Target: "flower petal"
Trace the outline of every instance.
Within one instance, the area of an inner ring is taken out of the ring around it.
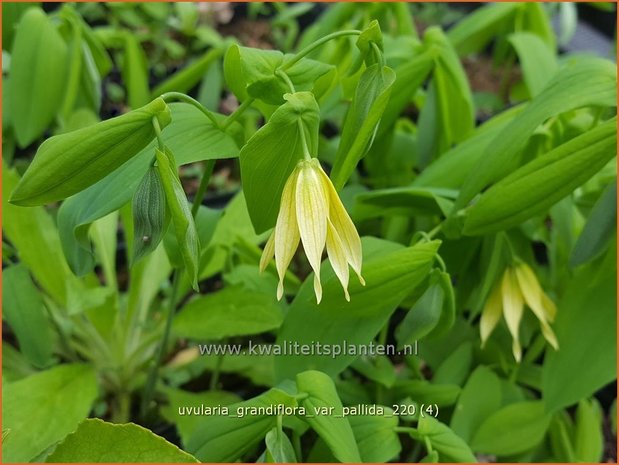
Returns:
[[[299,234],[295,204],[295,190],[299,172],[296,168],[291,174],[286,183],[283,190],[281,199],[280,208],[274,232],[274,253],[279,280],[277,294],[278,301],[282,298],[284,293],[283,282],[286,271],[296,251],[300,239]]]
[[[322,254],[326,243],[328,208],[327,198],[315,166],[319,161],[314,159],[309,161],[300,161],[296,190],[296,214],[300,236],[306,255],[316,277],[314,282],[317,300],[320,301],[321,290],[320,285],[320,269]]]
[[[553,302],[545,295],[533,271],[527,264],[523,263],[516,267],[515,272],[516,277],[526,304],[536,316],[540,323],[542,333],[547,341],[556,349],[558,349],[558,342],[554,333],[548,323],[548,318],[549,312],[546,310],[550,307],[552,312],[557,312]],[[554,313],[550,314],[554,319]]]
[[[480,321],[480,334],[483,348],[488,338],[496,326],[502,314],[502,305],[501,284],[497,283],[492,290],[483,308]]]
[[[356,273],[362,285],[366,284],[361,274],[362,262],[362,248],[360,238],[355,226],[342,203],[331,181],[322,168],[320,168],[320,175],[324,188],[328,195],[329,203],[329,217],[341,240],[348,262]]]
[[[515,359],[520,363],[521,357],[521,347],[519,341],[519,328],[523,313],[524,307],[524,302],[514,270],[509,267],[505,272],[502,279],[501,288],[503,304],[503,313],[509,330],[513,339],[513,344],[512,348]]]
[[[341,283],[344,290],[345,297],[347,301],[350,301],[350,296],[347,288],[349,280],[349,270],[346,255],[342,247],[341,240],[330,220],[329,219],[327,232],[326,245],[328,256],[333,269]]]
[[[275,230],[270,235],[264,248],[263,252],[261,256],[259,267],[260,273],[264,272],[270,261],[274,256],[275,250]]]

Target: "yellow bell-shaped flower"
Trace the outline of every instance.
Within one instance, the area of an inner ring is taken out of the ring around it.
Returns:
[[[539,320],[543,336],[554,349],[558,350],[559,346],[555,335],[549,323],[553,321],[556,314],[556,306],[543,291],[533,271],[526,263],[520,262],[514,267],[508,267],[505,271],[502,278],[493,288],[482,311],[480,326],[480,333],[483,346],[503,315],[513,339],[512,349],[515,359],[520,363],[522,350],[519,339],[519,328],[523,313],[525,302]]]
[[[327,254],[333,268],[343,287],[346,300],[351,301],[348,291],[349,271],[349,264],[358,276],[361,283],[366,285],[361,275],[362,253],[360,238],[333,185],[316,158],[300,160],[285,184],[282,194],[280,208],[275,227],[264,249],[260,264],[260,271],[264,270],[270,260],[274,256],[279,279],[277,298],[281,299],[284,293],[283,281],[287,269],[301,241],[309,262],[314,272],[314,286],[317,302],[321,303],[322,289],[320,279],[320,269],[322,254],[326,246]]]

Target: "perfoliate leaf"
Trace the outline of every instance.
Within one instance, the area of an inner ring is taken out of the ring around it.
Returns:
[[[309,153],[317,156],[318,141],[319,109],[313,95],[309,91],[286,95],[286,102],[275,111],[267,123],[252,136],[242,149],[240,155],[241,172],[245,196],[249,213],[256,232],[261,233],[274,226],[279,209],[281,196],[285,182],[304,153],[303,140],[307,141]]]

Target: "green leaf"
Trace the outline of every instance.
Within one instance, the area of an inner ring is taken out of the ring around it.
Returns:
[[[448,38],[461,56],[465,56],[474,53],[481,52],[491,40],[500,35],[509,25],[512,21],[515,14],[520,5],[516,3],[496,3],[485,5],[471,13],[467,15],[448,31]]]
[[[359,352],[351,354],[348,350],[353,346],[368,344],[377,334],[403,299],[425,278],[431,267],[439,245],[438,241],[420,244],[406,249],[391,242],[363,238],[362,242],[364,253],[363,275],[367,285],[362,287],[355,278],[349,285],[351,303],[346,302],[339,281],[329,266],[324,263],[321,272],[323,299],[320,305],[316,304],[312,286],[313,276],[306,279],[290,307],[276,341],[281,344],[285,341],[295,341],[301,344],[311,344],[316,341],[339,348],[343,351],[338,357],[314,355],[297,355],[289,354],[278,356],[275,361],[276,376],[281,381],[307,369],[318,369],[333,376],[342,371],[358,357]],[[342,334],[347,334],[347,348],[342,347]],[[355,332],[350,332],[350,328],[355,328]]]
[[[470,447],[477,452],[502,456],[522,453],[532,449],[540,444],[548,428],[551,417],[546,411],[543,401],[524,401],[508,405],[494,412],[482,423],[473,437]]]
[[[468,376],[473,362],[473,344],[469,341],[465,341],[456,348],[447,359],[441,363],[435,372],[432,378],[432,382],[436,384],[453,384],[461,386]]]
[[[164,152],[156,148],[157,167],[165,194],[165,199],[169,210],[177,241],[181,254],[185,271],[191,282],[194,289],[198,292],[198,282],[200,247],[196,226],[184,191],[177,172],[177,165],[171,151],[166,148]]]
[[[286,434],[279,428],[275,427],[268,432],[265,438],[265,441],[270,461],[274,463],[295,463],[297,462],[292,444]]]
[[[94,267],[90,245],[88,239],[88,230],[92,222],[120,208],[131,200],[140,182],[150,167],[157,142],[153,141],[135,156],[105,178],[62,203],[58,215],[58,223],[63,250],[72,270],[80,276]],[[172,122],[163,131],[165,142],[175,155],[180,165],[201,160],[237,157],[239,151],[235,141],[232,137],[214,126],[212,122],[193,106],[185,103],[174,103],[169,106],[172,113]]]
[[[438,283],[436,277],[436,272],[433,270],[430,275],[430,285],[413,306],[406,314],[403,320],[396,329],[395,335],[398,345],[398,349],[402,349],[406,345],[414,344],[418,340],[429,334],[437,325],[440,319],[445,296],[442,288]]]
[[[432,159],[443,153],[457,143],[468,137],[473,130],[475,123],[475,111],[468,79],[457,55],[451,44],[440,28],[431,26],[425,33],[424,42],[427,47],[434,48],[436,56],[433,76],[426,98],[426,103],[422,108],[419,123],[419,134],[418,141],[420,157],[422,165],[426,165]]]
[[[134,195],[132,205],[134,236],[133,240],[134,244],[133,249],[132,263],[136,262],[141,258],[156,249],[163,238],[169,224],[170,217],[166,202],[166,195],[161,177],[156,167],[150,167]]]
[[[617,74],[615,65],[608,61],[596,58],[587,58],[565,66],[553,77],[540,94],[535,97],[520,114],[515,117],[496,137],[484,152],[483,161],[478,168],[470,171],[454,207],[454,213],[462,208],[479,192],[490,183],[500,179],[519,165],[522,151],[533,132],[539,125],[552,116],[586,106],[595,106],[612,107],[616,105],[617,97],[616,88]]]
[[[235,95],[242,101],[251,96],[271,105],[281,105],[285,99],[284,95],[292,91],[281,73],[286,73],[296,92],[313,91],[316,83],[320,77],[330,72],[334,67],[305,57],[290,66],[293,55],[284,55],[281,51],[271,50],[264,50],[233,45],[226,52],[224,63],[224,74],[226,82]]]
[[[352,415],[348,417],[359,451],[362,463],[382,463],[391,461],[399,456],[401,449],[401,444],[398,435],[395,430],[399,422],[397,416],[393,415],[393,410],[384,406],[385,415]]]
[[[329,447],[335,458],[341,462],[360,462],[361,460],[353,432],[347,417],[343,416],[343,407],[331,378],[327,375],[318,371],[307,371],[297,374],[296,381],[299,393],[306,393],[310,395],[299,402],[306,410],[306,416],[302,417],[318,434]]]
[[[69,294],[71,289],[78,289],[78,293],[83,290],[81,283],[71,272],[63,254],[57,229],[52,218],[43,207],[24,208],[13,205],[8,202],[10,193],[19,182],[19,177],[15,170],[8,169],[3,161],[2,170],[2,209],[3,223],[2,228],[4,239],[9,240],[19,253],[20,262],[26,265],[33,277],[41,287],[53,300],[62,305],[67,304]]]
[[[236,286],[193,299],[183,307],[180,313],[175,316],[172,330],[180,337],[198,340],[219,340],[229,337],[257,334],[276,329],[280,326],[283,320],[282,311],[271,295],[248,290],[240,286]]]
[[[469,463],[473,463],[478,462],[465,441],[456,434],[446,425],[427,415],[420,418],[416,431],[410,434],[417,439],[426,438],[430,441],[432,448],[438,451],[440,460],[444,462]]]
[[[455,404],[460,392],[460,386],[452,384],[434,384],[427,381],[418,379],[406,380],[403,379],[396,382],[394,386],[394,395],[399,399],[404,399],[409,398],[418,404],[428,404],[442,406],[449,406]]]
[[[586,181],[608,163],[616,154],[616,117],[561,145],[548,153],[537,158],[513,172],[486,191],[470,209],[464,223],[464,233],[468,235],[477,235],[500,231],[519,224],[532,217],[545,211]]]
[[[539,94],[558,69],[558,65],[556,57],[553,51],[539,36],[529,32],[519,32],[510,35],[508,40],[514,48],[518,56],[527,88],[532,98]]]
[[[155,98],[165,93],[174,91],[179,92],[188,92],[200,82],[209,69],[222,55],[222,49],[211,49],[202,56],[168,78],[156,87],[152,93],[151,98]]]
[[[19,343],[20,350],[33,365],[40,368],[45,367],[52,361],[53,348],[52,341],[52,329],[39,291],[34,285],[26,268],[23,264],[19,264],[3,269],[3,281],[4,291],[2,298],[3,317],[10,325]]]
[[[381,216],[404,215],[413,217],[418,216],[428,216],[433,215],[444,216],[451,210],[452,202],[457,196],[457,191],[445,189],[422,188],[416,187],[397,187],[374,190],[356,195],[355,216],[363,219]]]
[[[240,154],[241,176],[243,180],[243,188],[249,213],[256,232],[261,233],[274,226],[278,214],[281,195],[286,180],[304,153],[303,140],[307,141],[310,154],[317,154],[318,144],[319,108],[312,94],[308,92],[299,92],[286,95],[286,102],[275,111],[267,123],[255,133],[243,147]]]
[[[542,372],[542,389],[544,401],[551,412],[573,404],[583,398],[588,397],[605,385],[613,381],[617,377],[616,334],[616,249],[614,245],[602,260],[580,268],[565,285],[566,292],[559,300],[556,320],[553,326],[560,346],[560,351],[548,350]],[[595,358],[589,355],[596,354]]]
[[[67,46],[56,28],[40,8],[36,7],[27,10],[22,16],[17,29],[11,55],[10,79],[8,83],[12,122],[19,147],[25,147],[42,135],[57,114],[63,98],[68,55]]]
[[[588,262],[599,256],[607,245],[616,230],[617,210],[617,183],[616,180],[606,187],[601,196],[595,204],[579,237],[575,244],[570,256],[570,266],[574,267]]]
[[[373,20],[368,25],[361,33],[356,41],[356,45],[368,66],[370,66],[378,61],[374,51],[372,43],[376,45],[381,52],[383,49],[383,38],[379,23],[377,20]]]
[[[40,6],[40,2],[25,3],[15,2],[7,2],[3,5],[2,18],[2,50],[10,51],[12,46],[16,28],[19,24],[20,19],[25,12],[30,8]]]
[[[279,405],[286,407],[293,407],[297,405],[295,399],[285,392],[279,389],[273,388],[259,396],[230,406],[228,415],[204,417],[187,442],[186,449],[202,462],[233,462],[239,459],[256,444],[262,440],[265,436],[277,423],[277,416],[258,412],[254,414],[250,413],[252,408],[260,409],[275,408]]]
[[[493,371],[483,365],[479,365],[473,372],[462,390],[452,416],[450,426],[453,431],[466,441],[470,441],[479,427],[489,416],[500,408],[501,404],[501,387],[499,379]]]
[[[135,35],[127,31],[124,35],[124,53],[121,70],[123,82],[127,90],[128,102],[130,108],[135,109],[147,104],[150,100],[148,65],[147,59],[140,43],[137,39]]]
[[[128,463],[132,462],[149,463],[197,463],[198,460],[149,430],[133,423],[121,424],[114,424],[105,422],[99,419],[86,419],[78,427],[76,431],[70,434],[56,447],[54,451],[47,459],[47,463],[98,463],[105,462]]]
[[[602,428],[602,414],[600,406],[595,399],[590,400],[584,399],[579,402],[576,412],[575,425],[574,451],[578,461],[592,463],[598,463],[603,459],[604,445],[604,436]]]
[[[347,113],[342,130],[341,138],[331,175],[335,188],[340,190],[353,172],[358,162],[366,154],[372,143],[380,120],[389,100],[390,92],[396,75],[390,67],[374,64],[367,68],[362,74],[359,80],[352,103]]]
[[[10,436],[2,443],[3,461],[8,462],[26,462],[32,460],[73,430],[89,413],[92,405],[97,396],[97,383],[95,373],[91,367],[81,364],[70,364],[56,367],[3,386],[3,408],[2,412],[3,428],[11,430]]]
[[[73,132],[52,137],[46,140],[38,149],[36,155],[10,199],[12,203],[23,206],[35,206],[66,198],[83,190],[99,181],[136,155],[155,138],[152,119],[157,118],[161,127],[165,127],[171,120],[170,110],[162,99],[158,99],[143,107],[121,116],[98,123]]]
[[[202,415],[196,414],[202,412],[202,406],[207,407],[227,406],[242,401],[236,394],[223,391],[190,392],[177,389],[168,388],[165,392],[168,400],[168,404],[161,407],[161,415],[169,422],[175,424],[180,437],[183,444],[186,444],[188,440],[202,420]]]

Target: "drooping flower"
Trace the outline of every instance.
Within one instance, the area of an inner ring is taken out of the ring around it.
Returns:
[[[520,262],[516,266],[507,268],[502,277],[492,290],[482,311],[480,326],[480,333],[483,346],[503,315],[513,340],[512,351],[516,360],[520,363],[522,350],[519,339],[519,329],[525,305],[533,312],[539,321],[542,333],[547,342],[557,351],[559,347],[557,339],[550,325],[556,314],[556,306],[552,301],[543,291],[532,269],[525,262]]]
[[[270,260],[274,256],[279,279],[277,298],[281,299],[284,293],[283,281],[287,269],[297,249],[300,240],[314,273],[314,290],[318,304],[322,297],[322,288],[320,280],[320,269],[322,254],[326,246],[328,258],[343,287],[346,300],[351,301],[348,291],[349,273],[349,265],[356,273],[361,283],[366,285],[361,275],[362,259],[361,241],[354,225],[343,205],[331,181],[316,158],[300,160],[285,184],[281,198],[280,208],[275,227],[265,246],[260,263],[260,271],[264,270]]]

